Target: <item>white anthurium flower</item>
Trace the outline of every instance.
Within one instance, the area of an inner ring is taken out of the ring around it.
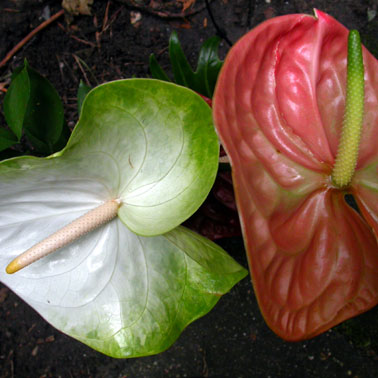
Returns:
[[[46,320],[61,331],[110,356],[122,358],[155,354],[168,348],[189,323],[208,312],[223,294],[246,275],[246,271],[215,244],[179,225],[199,208],[212,186],[216,175],[219,146],[213,127],[210,108],[200,97],[191,91],[175,85],[149,79],[131,79],[104,84],[90,92],[83,105],[80,119],[66,147],[60,152],[46,158],[23,157],[6,160],[0,163],[0,280],[40,313]],[[13,274],[7,274],[5,269],[12,260],[37,243],[88,212],[112,200],[117,202],[113,219],[69,244]]]

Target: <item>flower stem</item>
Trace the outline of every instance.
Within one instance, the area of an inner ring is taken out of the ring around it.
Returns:
[[[360,37],[358,31],[353,30],[349,32],[348,43],[347,83],[345,112],[343,126],[335,163],[333,168],[332,177],[333,184],[339,188],[344,188],[348,186],[352,180],[357,162],[360,143],[364,111],[364,70]]]

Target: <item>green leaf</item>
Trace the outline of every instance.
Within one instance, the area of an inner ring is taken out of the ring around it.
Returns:
[[[248,273],[218,246],[206,239],[178,225],[198,208],[210,191],[216,175],[219,146],[212,122],[210,108],[196,93],[172,84],[154,80],[136,79],[104,84],[91,91],[84,102],[80,120],[64,150],[46,158],[22,157],[0,162],[0,280],[24,299],[55,327],[94,348],[113,357],[133,357],[158,353],[169,347],[188,324],[209,311],[224,293]],[[4,271],[10,260],[34,244],[110,198],[120,198],[122,203],[116,219],[11,276]],[[135,234],[131,229],[140,234],[157,236],[146,237]]]
[[[175,82],[180,85],[187,87],[209,98],[212,97],[218,75],[223,63],[219,58],[218,53],[218,48],[220,41],[220,37],[212,37],[205,41],[201,47],[195,73],[187,60],[182,48],[176,32],[172,32],[169,44],[169,51],[171,64]],[[149,66],[152,77],[165,81],[170,81],[169,77],[158,63],[155,56],[151,53],[150,57]]]
[[[73,156],[96,152],[98,156],[98,163],[87,168],[107,180],[113,182],[112,191],[117,192],[123,202],[119,215],[129,228],[140,235],[156,235],[170,230],[194,213],[200,205],[198,198],[205,198],[215,179],[218,161],[219,144],[213,127],[211,110],[200,97],[191,91],[173,84],[154,80],[132,79],[105,84],[90,92],[84,102],[79,125],[74,131],[67,147],[67,155]],[[110,164],[108,157],[99,152],[104,149],[109,150],[115,163]],[[82,145],[80,149],[70,148],[80,142]],[[109,130],[110,123],[113,127]]]
[[[149,58],[149,66],[150,72],[153,78],[169,82],[171,81],[168,76],[159,64],[154,54],[151,54]]]
[[[65,121],[64,120],[63,128],[60,136],[58,140],[53,144],[50,143],[48,144],[42,141],[36,137],[30,132],[26,132],[27,135],[30,142],[33,146],[36,152],[40,154],[46,155],[50,155],[53,151],[58,151],[64,148],[70,136],[71,132]]]
[[[195,84],[195,80],[194,73],[190,65],[187,60],[182,48],[176,32],[172,32],[170,37],[169,46],[169,52],[172,69],[175,81],[178,84],[196,90],[196,89],[191,87],[191,85]]]
[[[64,120],[63,115],[63,106],[58,94],[49,81],[42,76],[28,65],[26,60],[24,66],[16,69],[12,76],[12,81],[8,91],[4,99],[4,113],[7,124],[17,137],[19,142],[22,135],[23,130],[35,148],[36,152],[49,154],[55,151],[54,147],[62,137],[63,124]]]
[[[198,61],[196,73],[195,74],[198,85],[198,92],[210,98],[212,97],[217,79],[219,73],[223,63],[219,58],[218,53],[217,53],[220,41],[220,37],[212,37],[205,41],[201,48]]]
[[[27,136],[33,140],[37,139],[49,148],[49,153],[54,152],[53,146],[59,139],[62,132],[64,119],[63,114],[63,106],[58,94],[54,87],[50,83],[50,82],[33,69],[27,65],[26,67],[30,82],[30,98],[29,96],[27,111],[25,115],[23,124]]]
[[[11,132],[7,130],[0,128],[0,151],[2,151],[17,143],[18,141],[14,134]]]
[[[77,102],[78,112],[80,116],[82,105],[86,96],[90,91],[92,88],[84,83],[81,79],[80,81],[77,93]]]
[[[16,73],[12,77],[12,81],[4,99],[4,116],[9,127],[20,141],[22,133],[23,125],[30,95],[30,81],[26,66],[22,69],[18,69]]]
[[[67,121],[64,121],[62,131],[60,136],[58,140],[53,146],[53,151],[59,151],[65,147],[70,137],[71,133],[71,131],[66,122]]]
[[[194,72],[187,60],[180,44],[177,33],[173,32],[170,37],[169,50],[171,63],[175,81],[179,84],[187,87],[210,98],[212,97],[218,75],[223,63],[218,56],[218,47],[221,40],[217,37],[213,37],[204,42],[200,50],[196,71]]]

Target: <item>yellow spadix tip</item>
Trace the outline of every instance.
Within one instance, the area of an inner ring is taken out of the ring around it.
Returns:
[[[16,258],[12,261],[10,262],[6,268],[6,272],[9,274],[12,274],[18,271],[23,268],[22,263],[21,265],[18,258]]]
[[[121,201],[118,198],[113,200],[109,200],[78,218],[33,246],[17,257],[6,267],[6,271],[8,274],[12,274],[57,250],[66,246],[88,233],[110,221],[117,216],[118,209],[121,205]]]

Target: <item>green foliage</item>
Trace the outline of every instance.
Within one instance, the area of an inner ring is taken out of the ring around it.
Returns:
[[[209,98],[212,97],[218,75],[223,63],[219,58],[218,53],[218,48],[220,41],[219,37],[214,36],[205,41],[201,47],[199,54],[196,71],[194,71],[188,62],[182,48],[176,32],[172,32],[169,43],[169,53],[174,79],[177,84],[187,87]],[[159,64],[153,53],[150,57],[150,71],[153,78],[165,81],[170,81],[168,76]]]
[[[24,65],[16,70],[13,75],[11,84],[4,99],[4,115],[7,123],[10,130],[2,129],[0,133],[0,150],[3,150],[19,142],[24,133],[33,146],[37,154],[50,154],[64,147],[69,133],[64,123],[63,106],[61,101],[57,92],[50,82],[41,75],[35,70],[30,67],[26,60]]]
[[[156,79],[169,82],[171,81],[167,74],[165,72],[159,64],[154,54],[151,54],[149,60],[149,67],[151,75]]]
[[[84,83],[81,79],[80,81],[77,93],[77,103],[78,113],[80,116],[82,105],[86,96],[90,91],[92,88]]]
[[[5,129],[0,129],[0,151],[1,151],[5,150],[18,142],[17,138],[16,137],[12,132]]]
[[[22,134],[23,124],[27,109],[30,95],[30,83],[26,67],[14,73],[12,77],[12,82],[4,99],[4,115],[10,130],[12,130],[18,141],[20,140]]]

